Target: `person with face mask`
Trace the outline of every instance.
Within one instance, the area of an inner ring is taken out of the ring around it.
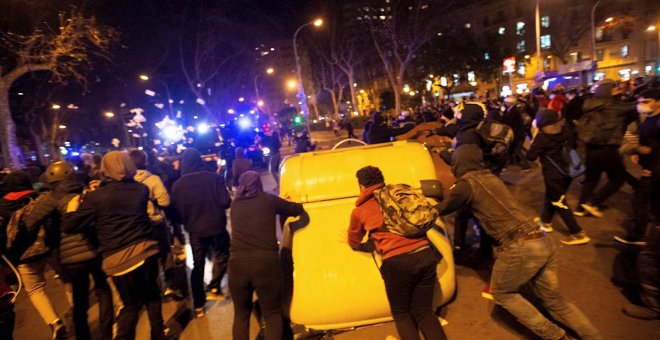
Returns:
[[[634,153],[642,170],[642,176],[639,184],[635,190],[632,203],[634,214],[634,228],[627,237],[614,236],[616,241],[630,245],[643,246],[637,258],[637,270],[640,285],[639,294],[640,305],[627,304],[623,309],[623,313],[630,317],[647,320],[660,319],[660,193],[660,89],[648,89],[641,93],[637,101],[637,110],[640,114],[639,133],[639,145],[635,147]],[[647,228],[650,215],[655,216],[655,222],[648,231]]]
[[[638,144],[621,151],[631,154],[632,161],[639,164],[642,169],[642,175],[635,189],[632,203],[634,215],[633,220],[633,228],[626,237],[614,236],[615,240],[624,244],[642,246],[646,245],[644,238],[646,234],[650,215],[654,215],[657,221],[660,215],[660,200],[658,196],[660,188],[660,89],[649,89],[642,92],[637,101],[637,110],[640,115],[637,125]]]

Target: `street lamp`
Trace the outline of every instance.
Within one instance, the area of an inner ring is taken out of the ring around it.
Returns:
[[[591,35],[592,59],[592,63],[597,61],[596,54],[596,43],[595,22],[595,12],[597,7],[601,2],[603,0],[598,0],[594,5],[591,10]]]
[[[114,117],[114,113],[112,112],[105,112],[104,115],[109,118],[110,118]]]
[[[287,82],[287,87],[290,89],[294,89],[298,86],[298,82],[297,81],[292,79]]]
[[[144,81],[150,80],[149,79],[148,75],[144,74],[140,74],[142,75],[139,75],[139,79],[143,80]]]
[[[53,109],[57,110],[61,108],[61,106],[57,104],[53,104],[52,106],[52,110]]]
[[[660,67],[657,64],[658,63],[660,63],[660,32],[655,25],[651,25],[647,27],[646,31],[649,32],[658,32],[657,39],[657,56],[656,56],[658,60],[657,59],[656,64],[656,68]],[[657,75],[657,70],[656,73]]]
[[[258,88],[258,79],[262,73],[258,72],[255,77],[254,79],[255,95],[256,96],[255,100],[260,101],[260,96]],[[274,69],[271,67],[266,69],[266,74],[271,75],[274,73]]]
[[[537,68],[537,72],[541,71],[542,60],[541,59],[540,37],[541,33],[540,16],[540,0],[536,0],[535,17],[536,40],[536,48]]]
[[[300,62],[298,54],[297,47],[296,39],[299,32],[304,28],[311,25],[319,27],[323,24],[323,20],[319,18],[311,22],[304,24],[298,28],[295,32],[293,36],[293,43],[294,55],[296,66],[296,70],[298,82],[298,96],[300,100],[301,104],[301,109],[305,118],[306,122],[307,131],[311,132],[309,124],[309,111],[307,107],[307,97],[305,94],[302,81],[302,75]]]

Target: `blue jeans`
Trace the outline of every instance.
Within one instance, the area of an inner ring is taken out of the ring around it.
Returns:
[[[529,240],[519,240],[503,249],[498,249],[497,256],[492,273],[490,285],[491,291],[495,301],[511,313],[525,326],[531,330],[542,339],[558,339],[564,336],[565,331],[556,324],[546,318],[527,300],[519,292],[520,287],[528,283],[553,317],[572,329],[583,339],[603,339],[598,331],[580,309],[561,295],[558,288],[558,267],[555,247],[552,239],[548,236],[543,236],[537,239]]]

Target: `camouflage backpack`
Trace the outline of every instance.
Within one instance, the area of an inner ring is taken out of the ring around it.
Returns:
[[[382,229],[406,237],[423,237],[426,233],[433,225],[438,217],[438,213],[428,201],[424,195],[407,184],[392,184],[374,192],[374,196],[380,207],[384,216],[384,225]]]

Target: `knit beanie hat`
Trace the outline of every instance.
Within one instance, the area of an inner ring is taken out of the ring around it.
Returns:
[[[562,119],[558,111],[550,109],[541,109],[536,115],[535,119],[537,128],[540,128],[556,123]]]

